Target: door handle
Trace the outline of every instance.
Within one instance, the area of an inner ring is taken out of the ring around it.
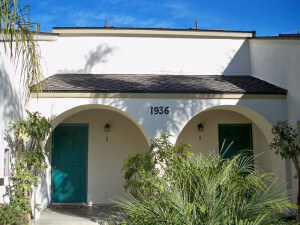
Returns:
[[[56,169],[56,162],[53,162],[53,168]]]

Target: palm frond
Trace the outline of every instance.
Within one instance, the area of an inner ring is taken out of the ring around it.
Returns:
[[[273,174],[263,172],[258,168],[253,168],[253,158],[249,159],[249,155],[239,155],[230,159],[224,159],[220,156],[210,155],[208,157],[198,156],[182,161],[178,161],[178,164],[173,165],[176,170],[172,170],[172,174],[168,174],[168,169],[163,176],[149,176],[149,182],[151,182],[153,189],[150,195],[141,195],[139,199],[132,198],[129,200],[122,199],[117,202],[124,210],[126,217],[126,224],[202,224],[208,225],[223,224],[253,225],[268,224],[284,224],[279,217],[279,212],[287,211],[294,207],[289,201],[288,194],[284,191],[284,187],[278,184]]]
[[[41,82],[43,78],[40,62],[41,57],[39,45],[35,39],[36,32],[33,30],[36,30],[36,24],[30,22],[30,8],[28,5],[24,5],[22,1],[12,0],[0,0],[0,18],[1,40],[4,44],[4,48],[6,53],[8,53],[15,66],[20,68],[20,81],[23,85],[24,91],[23,95],[27,101],[30,94],[30,87],[35,84],[35,91],[39,92],[42,90],[42,86]]]

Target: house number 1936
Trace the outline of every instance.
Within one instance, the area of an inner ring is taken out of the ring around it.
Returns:
[[[150,107],[151,115],[154,114],[169,114],[170,108],[168,107],[158,106],[156,107]]]

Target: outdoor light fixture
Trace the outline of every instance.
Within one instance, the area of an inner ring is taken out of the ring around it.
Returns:
[[[204,128],[202,124],[200,123],[196,126],[198,127],[198,131],[201,132],[202,132]]]
[[[104,128],[105,130],[105,132],[109,132],[110,128],[110,126],[107,122]]]
[[[106,134],[107,133],[108,133],[110,129],[110,126],[107,122],[104,128]],[[108,135],[106,135],[106,142],[108,142]]]

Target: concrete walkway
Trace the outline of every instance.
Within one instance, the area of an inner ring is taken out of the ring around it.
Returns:
[[[113,225],[118,224],[121,220],[120,213],[120,209],[115,206],[85,206],[79,209],[58,209],[54,206],[50,206],[42,211],[39,219],[34,223],[37,225],[78,225],[89,225],[94,224]]]

